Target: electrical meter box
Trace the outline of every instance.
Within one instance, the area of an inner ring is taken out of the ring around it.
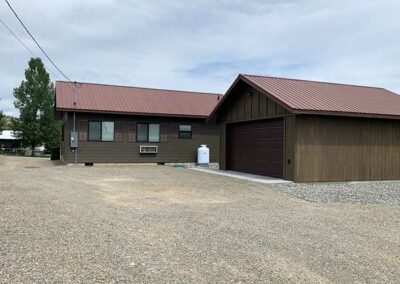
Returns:
[[[75,149],[78,148],[78,132],[71,132],[70,137],[70,147],[71,149]]]

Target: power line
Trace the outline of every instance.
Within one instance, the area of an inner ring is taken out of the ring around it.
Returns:
[[[37,58],[36,54],[18,37],[4,21],[0,18],[0,21],[3,25],[23,46],[33,57]],[[56,77],[61,80],[61,79],[51,68],[47,67],[48,70]]]
[[[25,48],[26,49],[29,51],[32,56],[36,58],[37,57],[29,47],[14,33],[2,19],[0,19],[0,21],[7,30],[22,44]]]
[[[53,61],[44,50],[36,40],[22,21],[17,14],[8,1],[9,0],[5,0],[5,1],[18,20],[29,35],[39,48],[50,62],[60,73],[64,77],[69,81],[71,82],[73,81],[60,70],[60,69]]]
[[[18,40],[21,44],[34,58],[38,58],[38,56],[22,41],[12,30],[0,17],[0,21],[7,30]],[[43,63],[49,72],[60,80],[62,79],[48,66],[43,62]],[[69,85],[66,85],[71,89],[73,89],[74,88]]]

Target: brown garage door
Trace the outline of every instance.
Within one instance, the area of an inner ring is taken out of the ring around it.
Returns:
[[[231,170],[269,176],[278,177],[283,177],[283,148],[284,134],[283,119],[277,119],[275,120],[257,121],[245,123],[232,124],[229,128],[229,169]]]

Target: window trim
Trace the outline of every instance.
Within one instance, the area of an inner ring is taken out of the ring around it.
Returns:
[[[192,139],[193,137],[193,125],[191,124],[185,123],[187,124],[178,124],[178,138],[181,139]],[[191,129],[190,131],[181,131],[180,128],[181,125],[190,125]],[[190,137],[181,137],[181,132],[190,133]]]
[[[88,120],[88,128],[87,141],[89,142],[115,142],[115,121],[107,120],[101,121],[103,120]],[[114,123],[113,141],[109,140],[102,140],[102,134],[103,122],[110,122]],[[90,123],[93,122],[100,122],[100,136],[99,140],[96,140],[90,139]]]
[[[161,141],[161,124],[159,123],[140,122],[139,122],[136,122],[136,142],[139,143],[144,143],[142,142],[151,143],[160,143]],[[159,125],[158,134],[158,141],[149,141],[150,135],[150,125],[152,124]],[[139,133],[138,129],[140,124],[148,125],[147,126],[147,137],[146,141],[141,141],[138,139]]]

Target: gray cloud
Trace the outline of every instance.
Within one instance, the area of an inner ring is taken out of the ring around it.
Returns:
[[[288,1],[213,1],[209,0],[189,1],[112,1],[108,0],[96,1],[35,1],[35,5],[27,7],[26,1],[15,0],[11,2],[29,28],[50,55],[73,80],[141,86],[216,92],[225,92],[238,73],[258,74],[381,86],[400,93],[399,69],[398,64],[400,57],[400,21],[398,17],[400,2],[393,0],[377,1],[345,0],[329,1],[308,0]],[[6,30],[0,27],[0,96],[3,100],[0,104],[0,110],[15,114],[12,104],[12,89],[18,86],[23,77],[29,55]],[[0,2],[0,16],[40,57],[41,54],[28,38],[5,4]]]

